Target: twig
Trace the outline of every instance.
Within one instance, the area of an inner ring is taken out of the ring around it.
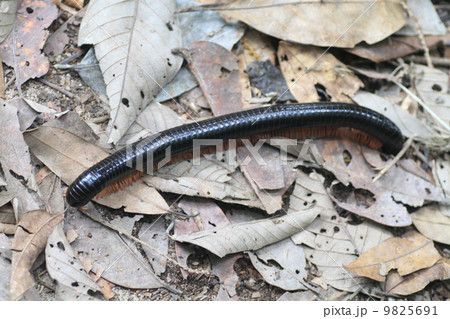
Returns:
[[[396,79],[392,77],[388,77],[388,79],[392,82],[397,85],[409,95],[427,111],[447,132],[448,133],[450,133],[450,126],[446,123],[427,105],[417,96],[413,93],[407,88],[396,80]]]
[[[51,82],[44,79],[39,78],[38,81],[66,95],[70,98],[75,98],[75,96],[73,93],[69,92],[66,90],[62,88]]]
[[[121,235],[123,235],[136,242],[150,249],[159,255],[165,258],[172,263],[177,266],[185,270],[190,273],[201,275],[209,275],[209,272],[200,270],[192,269],[181,264],[172,258],[160,252],[156,249],[147,243],[132,235],[122,231],[121,229],[103,221],[83,210],[78,210],[88,217],[93,220],[109,228],[110,229],[115,231]]]
[[[429,50],[424,37],[423,31],[416,17],[409,6],[404,2],[400,2],[403,8],[407,13],[411,19],[418,34],[418,37],[422,47],[427,64],[428,67],[433,68],[433,65],[430,56]]]
[[[431,60],[434,65],[441,66],[450,67],[450,59],[446,58],[436,57],[431,57]],[[404,58],[406,61],[424,64],[425,63],[427,63],[426,58],[422,56],[410,56]]]
[[[11,78],[5,85],[4,89],[6,90],[12,83],[16,78],[16,76],[14,73]]]
[[[396,155],[392,161],[388,164],[373,178],[373,182],[375,182],[380,178],[396,163],[397,163],[406,152],[412,144],[413,140],[417,135],[413,135],[407,140],[403,146],[402,150]]]

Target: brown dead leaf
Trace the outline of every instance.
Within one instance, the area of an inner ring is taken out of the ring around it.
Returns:
[[[368,59],[377,63],[394,59],[408,55],[422,50],[422,46],[418,37],[416,36],[405,36],[403,37],[393,36],[378,43],[371,45],[364,43],[358,44],[355,48],[349,49],[347,51],[360,57]],[[425,36],[425,41],[428,48],[431,48],[442,42],[443,38],[438,36]]]
[[[23,214],[19,222],[18,227],[13,240],[11,249],[13,250],[11,275],[10,296],[10,300],[18,300],[31,288],[35,285],[33,278],[30,272],[33,264],[39,254],[44,248],[48,238],[55,226],[63,220],[65,214],[52,215],[43,210],[35,210]]]
[[[373,248],[364,253],[355,261],[344,267],[355,274],[373,279],[382,282],[386,281],[386,277],[391,269],[396,269],[401,276],[405,276],[419,270],[433,266],[441,257],[437,250],[433,247],[433,242],[417,232],[411,231],[406,234],[402,237],[389,238]]]
[[[246,0],[236,0],[221,7],[220,13],[226,18],[240,20],[258,30],[280,39],[300,43],[321,46],[352,47],[363,41],[372,44],[382,40],[401,28],[406,23],[400,1],[369,1],[365,0],[355,1],[328,1],[292,0],[286,1],[266,0],[255,0],[250,2]]]
[[[37,130],[25,134],[25,138],[34,155],[38,158],[68,185],[75,180],[77,176],[85,170],[109,155],[103,149],[65,130],[59,128],[42,126]],[[165,213],[168,208],[167,204],[158,192],[154,189],[147,186],[142,180],[139,180],[132,185],[118,192],[100,199],[95,199],[95,201],[103,205],[114,208],[119,208],[124,206],[125,211],[130,212],[146,214],[158,214]]]
[[[49,33],[47,29],[50,25],[57,17],[58,10],[54,4],[46,0],[23,0],[17,12],[17,19],[13,30],[0,46],[3,62],[15,69],[16,76],[16,80],[18,87],[31,78],[39,77],[46,74],[49,67],[49,63],[42,50]]]
[[[297,176],[291,166],[285,165],[281,162],[281,156],[279,151],[271,147],[262,144],[257,153],[259,157],[255,158],[255,154],[251,153],[247,147],[238,147],[237,152],[238,161],[241,163],[241,170],[249,182],[261,202],[264,206],[267,213],[271,215],[282,208],[282,197],[287,190],[292,184]],[[254,146],[257,148],[258,144]]]
[[[221,115],[242,110],[241,103],[241,96],[239,84],[238,61],[234,55],[224,48],[214,43],[199,41],[193,43],[186,49],[180,50],[187,61],[191,70],[197,79],[208,102],[215,116]]]
[[[315,102],[319,100],[319,96],[316,89],[316,85],[321,85],[326,89],[326,93],[331,97],[331,101],[350,102],[352,97],[363,84],[343,63],[338,60],[331,54],[320,48],[281,41],[277,53],[281,69],[291,92],[298,101],[307,102]]]
[[[432,266],[428,268],[417,271],[409,275],[402,277],[395,270],[390,272],[386,280],[386,292],[389,293],[403,295],[409,295],[422,290],[431,282],[437,280],[446,280],[450,278],[450,260],[442,258]]]

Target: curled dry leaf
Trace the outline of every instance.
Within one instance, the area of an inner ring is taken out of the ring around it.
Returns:
[[[409,295],[422,290],[431,282],[437,280],[448,280],[450,277],[450,260],[442,258],[431,267],[417,271],[409,275],[402,277],[395,271],[391,271],[388,276],[386,282],[386,292],[401,295]]]
[[[221,13],[224,17],[242,21],[256,29],[279,39],[306,44],[321,46],[352,47],[363,41],[372,44],[382,40],[400,29],[405,23],[402,6],[398,0],[391,1],[383,0],[374,2],[365,0],[355,1],[333,1],[329,2],[302,0],[292,0],[280,2],[275,0],[257,0],[249,2],[245,0],[237,0],[221,7]]]
[[[66,237],[62,225],[57,225],[49,237],[47,243],[45,251],[47,271],[48,271],[50,276],[56,281],[57,285],[62,285],[63,289],[68,290],[72,290],[75,297],[70,300],[94,300],[93,295],[100,292],[100,288],[95,283],[86,272],[83,266],[75,254]]]
[[[316,85],[320,85],[324,87],[332,101],[345,102],[350,102],[352,97],[363,84],[348,68],[331,54],[320,48],[281,41],[277,53],[280,63],[280,67],[289,86],[290,91],[298,101],[305,102],[317,102],[320,98],[317,92]]]
[[[74,181],[82,172],[104,158],[108,155],[103,149],[65,130],[59,128],[43,126],[36,130],[25,134],[25,138],[34,155],[38,158],[68,185]],[[99,203],[114,208],[119,208],[124,207],[125,211],[130,212],[148,214],[158,214],[165,213],[168,208],[167,204],[158,192],[154,189],[147,186],[142,180],[139,180],[132,185],[118,192],[103,198],[93,199]]]
[[[428,268],[434,265],[441,257],[437,250],[433,247],[433,242],[417,232],[412,231],[401,237],[390,238],[362,254],[357,260],[345,266],[345,269],[355,274],[373,279],[381,282],[385,281],[386,277],[391,269],[397,269],[398,273],[402,276],[410,274],[418,270]]]
[[[33,264],[39,254],[45,247],[48,238],[56,225],[63,220],[65,214],[52,215],[46,211],[42,210],[35,210],[23,214],[19,222],[12,244],[11,248],[13,252],[11,268],[10,300],[18,300],[31,288],[35,285],[33,278],[30,272]]]
[[[80,28],[79,37],[79,44],[94,44],[96,53],[107,87],[107,93],[111,110],[109,128],[109,142],[117,143],[139,114],[157,94],[163,86],[173,78],[181,66],[182,59],[173,55],[170,50],[181,46],[181,35],[178,23],[174,16],[175,6],[175,0],[115,1],[91,1]]]
[[[412,215],[413,223],[420,232],[427,237],[435,241],[445,244],[450,245],[450,217],[446,216],[441,213],[441,206],[436,204],[432,205],[423,207],[416,211]]]
[[[17,19],[13,30],[3,42],[0,47],[3,62],[10,66],[14,67],[16,75],[16,82],[19,87],[30,78],[35,78],[44,75],[48,72],[49,63],[42,50],[49,33],[47,29],[57,17],[58,11],[56,6],[48,0],[22,0],[18,10]],[[13,1],[2,1],[1,6],[7,5]]]

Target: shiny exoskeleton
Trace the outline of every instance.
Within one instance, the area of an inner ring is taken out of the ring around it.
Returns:
[[[383,145],[382,150],[387,153],[394,154],[401,150],[404,139],[398,127],[390,120],[384,116],[370,109],[354,104],[317,102],[316,103],[281,105],[259,108],[229,114],[172,128],[148,137],[116,152],[85,171],[70,185],[66,197],[69,205],[77,207],[84,205],[104,188],[132,173],[137,169],[145,171],[147,163],[156,163],[162,160],[166,155],[166,149],[170,147],[171,156],[192,150],[195,139],[221,139],[225,141],[231,139],[243,138],[265,133],[287,129],[315,127],[347,127],[359,130],[368,134],[379,140]]]

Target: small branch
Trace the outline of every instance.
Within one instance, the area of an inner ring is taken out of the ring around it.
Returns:
[[[450,67],[450,59],[448,58],[435,57],[431,57],[431,60],[434,65],[439,66]],[[427,61],[425,57],[421,56],[411,56],[403,58],[407,61],[423,64],[427,63]]]
[[[74,99],[75,97],[76,96],[72,93],[67,91],[53,83],[44,79],[39,78],[38,81],[52,88],[69,97],[70,98]]]
[[[403,8],[407,13],[411,19],[418,34],[418,37],[422,47],[427,64],[428,67],[433,68],[433,65],[430,56],[429,50],[424,37],[423,31],[416,17],[409,6],[404,2],[400,2]]]
[[[387,165],[374,177],[372,181],[375,182],[385,174],[391,167],[397,163],[406,152],[412,144],[413,140],[417,135],[413,135],[406,141],[402,149],[394,158],[391,162]]]

